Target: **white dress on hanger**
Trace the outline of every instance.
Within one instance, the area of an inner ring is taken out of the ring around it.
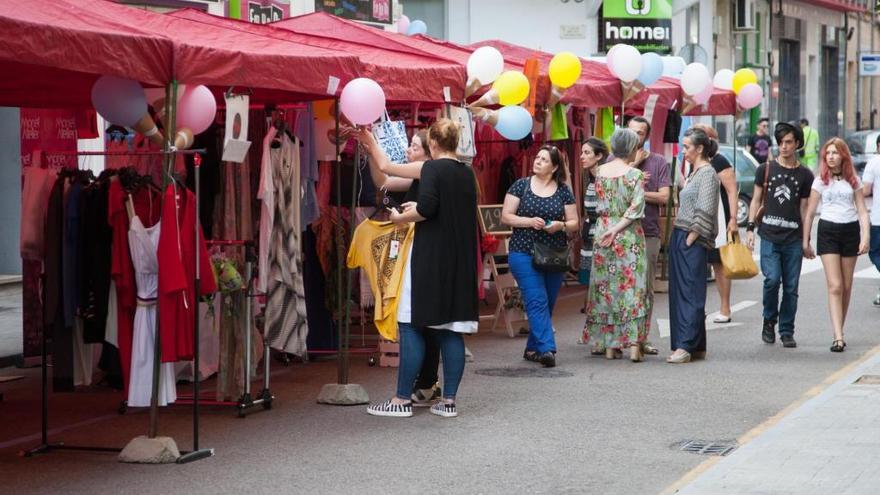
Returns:
[[[129,407],[149,407],[151,398],[153,367],[157,327],[158,265],[157,251],[160,229],[160,222],[149,228],[143,226],[138,216],[132,216],[128,235],[137,288],[137,307],[134,320],[131,367],[128,401]],[[162,363],[160,367],[158,405],[163,406],[176,401],[176,389],[174,363]]]

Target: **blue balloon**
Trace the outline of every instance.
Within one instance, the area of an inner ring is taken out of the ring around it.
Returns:
[[[532,117],[526,109],[520,106],[505,106],[500,109],[498,115],[498,122],[495,127],[496,131],[500,133],[504,138],[514,141],[525,138],[531,131],[533,126],[533,121]]]
[[[410,23],[407,31],[407,35],[410,36],[420,34],[427,34],[427,26],[425,22],[421,20],[415,20]]]
[[[647,87],[657,81],[663,74],[664,67],[662,58],[658,54],[651,52],[641,54],[642,62],[642,69],[638,77],[639,81]]]

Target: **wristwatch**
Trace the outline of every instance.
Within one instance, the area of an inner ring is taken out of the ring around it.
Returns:
[[[746,230],[748,231],[746,232],[752,232],[754,231],[756,227],[756,223],[753,221],[749,221],[751,222],[748,222]]]

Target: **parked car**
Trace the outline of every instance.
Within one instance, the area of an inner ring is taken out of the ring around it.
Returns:
[[[737,221],[740,226],[744,226],[747,224],[749,207],[753,194],[755,178],[755,172],[758,166],[757,161],[741,147],[736,147],[736,161],[734,161],[734,147],[727,145],[720,145],[719,151],[733,166],[734,164],[738,189]]]
[[[876,143],[878,135],[880,135],[880,130],[866,130],[852,133],[846,137],[846,141],[852,155],[853,164],[860,178],[861,177],[867,163],[872,158],[877,154],[877,148]]]

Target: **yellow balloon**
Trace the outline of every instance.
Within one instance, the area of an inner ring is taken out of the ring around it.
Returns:
[[[530,88],[529,81],[523,73],[516,71],[506,71],[500,75],[493,84],[493,89],[498,93],[500,104],[504,106],[521,104],[529,96]]]
[[[747,68],[743,68],[736,71],[733,77],[732,88],[734,93],[738,95],[741,89],[748,84],[753,83],[757,83],[757,76],[753,70]]]
[[[571,52],[561,52],[553,57],[549,65],[549,76],[551,81],[554,85],[564,89],[571,87],[577,81],[581,74],[582,67],[579,58]]]

